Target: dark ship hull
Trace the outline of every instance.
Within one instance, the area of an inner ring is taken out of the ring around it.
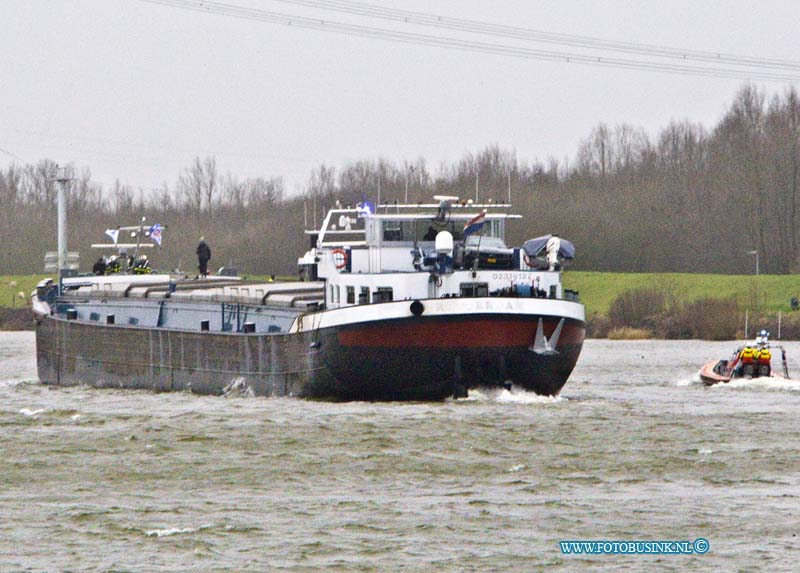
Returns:
[[[346,326],[328,330],[321,335],[322,346],[326,350],[327,364],[336,382],[336,392],[344,397],[392,400],[433,398],[457,394],[471,388],[491,386],[514,386],[543,395],[557,395],[566,382],[578,359],[585,334],[585,326],[581,321],[568,320],[562,328],[561,339],[557,352],[541,354],[532,349],[540,316],[488,315],[412,318]],[[544,317],[543,322],[545,335],[550,336],[559,323],[560,318]]]
[[[233,390],[264,396],[299,396],[322,397],[314,388],[330,386],[325,382],[329,375],[318,350],[313,347],[312,333],[282,336],[259,334],[197,332],[132,326],[94,324],[47,316],[37,317],[36,334],[38,376],[43,383],[64,386],[84,384],[96,387],[144,389],[155,391],[189,391],[201,394],[221,395]]]
[[[320,326],[284,333],[202,332],[141,326],[99,324],[49,315],[36,315],[37,362],[40,381],[49,384],[191,392],[218,395],[236,391],[261,396],[289,396],[342,400],[439,400],[473,387],[513,385],[544,395],[558,394],[575,365],[583,343],[585,326],[582,320],[537,314],[500,313],[409,316],[326,326],[321,316],[335,311],[324,311],[303,317]],[[557,349],[536,352],[534,345],[540,323],[546,338],[551,336],[562,322]],[[390,303],[377,306],[408,308],[408,303]]]

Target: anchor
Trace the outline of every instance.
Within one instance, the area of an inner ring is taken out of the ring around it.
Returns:
[[[549,340],[543,335],[543,323],[541,318],[539,318],[536,333],[534,344],[529,346],[529,350],[537,354],[547,356],[554,355],[558,355],[559,353],[556,349],[560,335],[565,319],[562,318],[553,332]]]

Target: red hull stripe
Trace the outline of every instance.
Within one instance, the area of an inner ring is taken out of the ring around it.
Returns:
[[[391,348],[406,347],[446,348],[482,348],[527,346],[534,343],[538,321],[508,320],[486,320],[428,321],[420,319],[397,323],[385,323],[360,327],[341,331],[337,333],[339,343],[344,346]],[[565,323],[557,345],[581,343],[585,335],[585,328],[573,323]],[[545,336],[550,336],[557,326],[559,320],[543,321],[543,329]]]

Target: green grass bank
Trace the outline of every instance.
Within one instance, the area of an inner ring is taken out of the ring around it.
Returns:
[[[566,271],[562,276],[565,288],[579,291],[582,302],[586,305],[588,315],[607,316],[614,301],[625,292],[636,290],[660,290],[677,301],[690,302],[705,299],[735,300],[739,309],[770,312],[791,311],[791,297],[800,297],[800,275],[728,275],[673,273],[623,273]]]
[[[29,306],[30,300],[30,295],[39,281],[51,275],[0,275],[0,307],[5,308],[16,308]]]

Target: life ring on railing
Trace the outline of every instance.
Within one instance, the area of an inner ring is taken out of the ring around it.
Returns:
[[[335,267],[338,270],[345,268],[347,264],[348,256],[347,252],[343,249],[337,248],[331,251]]]

